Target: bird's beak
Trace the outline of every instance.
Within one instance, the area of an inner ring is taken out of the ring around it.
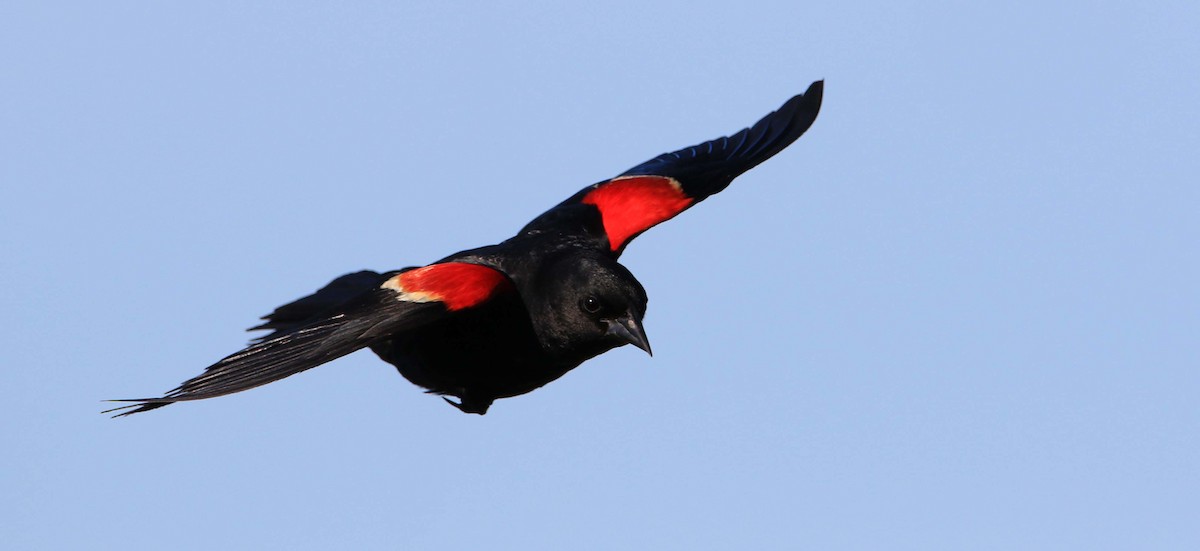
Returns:
[[[626,316],[610,320],[607,320],[608,326],[607,334],[615,336],[626,343],[632,344],[637,347],[643,350],[652,356],[652,352],[643,328],[639,319],[635,316],[631,314]]]

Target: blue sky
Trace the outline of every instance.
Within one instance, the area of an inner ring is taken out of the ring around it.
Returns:
[[[23,2],[0,8],[0,231],[5,380],[0,479],[4,540],[14,549],[132,548],[166,544],[175,549],[425,549],[433,547],[511,549],[1182,549],[1200,546],[1199,290],[1200,8],[1193,2],[1097,3],[707,2],[480,5],[437,3],[211,2],[188,4]],[[807,136],[712,199],[638,239],[622,258],[651,293],[646,325],[656,356],[628,347],[610,352],[533,394],[498,402],[486,417],[464,415],[413,387],[371,354],[361,353],[261,389],[118,420],[99,415],[101,399],[161,393],[243,344],[256,318],[350,270],[399,268],[506,238],[537,214],[579,189],[661,153],[739,130],[821,77],[828,81],[822,114]]]

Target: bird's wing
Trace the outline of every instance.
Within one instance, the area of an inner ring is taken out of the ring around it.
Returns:
[[[777,110],[767,115],[752,126],[730,135],[661,155],[628,170],[614,178],[589,186],[537,218],[523,229],[521,233],[535,233],[548,231],[586,233],[600,241],[615,255],[619,255],[630,241],[644,231],[673,217],[708,197],[725,189],[733,179],[778,153],[799,138],[813,124],[821,105],[824,81],[816,81],[803,94],[793,97]]]
[[[276,309],[258,329],[274,329],[273,333],[222,359],[160,398],[114,400],[133,403],[104,412],[125,410],[119,416],[151,410],[176,402],[205,399],[238,392],[269,383],[317,366],[368,346],[376,340],[424,325],[485,303],[497,295],[514,291],[511,281],[502,272],[487,266],[461,262],[445,262],[392,273],[360,272],[343,276],[312,295]]]
[[[379,287],[388,277],[377,272],[365,270],[340,276],[316,292],[276,308],[273,312],[262,317],[263,323],[246,330],[250,331],[269,330],[273,332],[255,338],[251,344],[264,342],[297,330],[310,323],[338,314],[340,308],[362,295]],[[413,269],[408,267],[405,271]]]

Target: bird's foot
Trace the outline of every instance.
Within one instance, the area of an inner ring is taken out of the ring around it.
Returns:
[[[460,397],[460,402],[455,402],[443,396],[443,400],[465,413],[472,413],[482,415],[486,413],[493,401],[492,399],[482,400],[477,400]]]

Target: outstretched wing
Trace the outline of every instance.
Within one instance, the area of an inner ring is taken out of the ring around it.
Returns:
[[[253,339],[252,344],[265,342],[300,329],[314,321],[331,317],[335,315],[353,300],[379,287],[388,277],[373,271],[366,270],[340,276],[313,294],[276,308],[273,312],[260,318],[265,322],[246,330],[250,331],[269,330],[273,332]]]
[[[708,197],[725,189],[733,179],[778,153],[799,138],[813,123],[820,109],[824,81],[816,81],[804,93],[790,99],[776,111],[767,115],[752,126],[734,134],[661,155],[634,167],[614,178],[589,186],[536,219],[523,229],[521,233],[536,233],[548,231],[584,232],[605,242],[607,248],[618,256],[631,240],[644,231],[673,217]]]
[[[235,393],[272,382],[320,365],[368,346],[375,341],[451,316],[458,311],[479,306],[498,294],[513,291],[512,284],[504,274],[490,267],[462,262],[446,262],[408,270],[383,274],[366,271],[342,276],[314,294],[279,308],[265,318],[267,322],[253,329],[270,329],[274,332],[211,365],[201,374],[188,380],[159,398],[114,400],[133,404],[112,409],[104,413],[125,410],[119,416],[151,410],[176,402],[205,399]]]

